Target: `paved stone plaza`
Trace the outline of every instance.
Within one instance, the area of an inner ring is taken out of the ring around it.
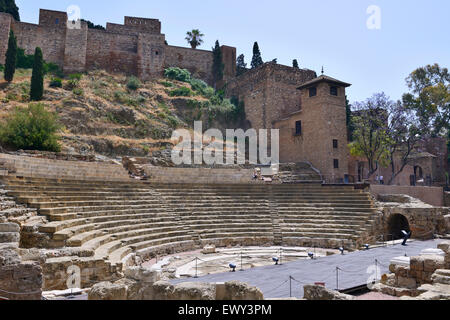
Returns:
[[[290,286],[289,275],[296,279],[291,281],[292,287],[292,297],[303,298],[303,285],[318,282],[325,282],[327,288],[336,289],[336,267],[340,267],[339,276],[339,290],[346,289],[365,284],[370,276],[375,274],[375,270],[367,273],[368,268],[375,265],[375,259],[379,262],[380,273],[378,277],[385,273],[389,273],[389,263],[392,258],[405,255],[410,256],[419,255],[422,249],[435,248],[442,240],[431,240],[429,241],[411,241],[406,247],[399,244],[392,246],[382,247],[340,255],[335,255],[314,260],[301,260],[284,264],[280,266],[266,266],[244,271],[229,272],[201,277],[172,281],[172,283],[189,282],[224,282],[234,280],[242,281],[261,289],[265,298],[285,298],[290,296]]]

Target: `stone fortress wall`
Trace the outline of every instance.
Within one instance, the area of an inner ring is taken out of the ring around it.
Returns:
[[[123,25],[111,23],[107,23],[106,30],[88,29],[86,22],[79,21],[72,26],[65,12],[46,10],[40,9],[39,25],[15,21],[9,14],[0,13],[0,63],[4,63],[8,40],[9,30],[13,30],[17,38],[18,46],[24,49],[27,54],[33,54],[36,47],[41,47],[46,61],[55,63],[63,69],[65,73],[82,72],[97,69],[103,69],[109,72],[118,72],[138,76],[144,80],[155,78],[162,75],[165,68],[175,66],[186,68],[195,75],[211,84],[213,53],[208,51],[165,45],[165,35],[161,33],[161,22],[156,19],[125,17]],[[225,70],[225,80],[233,78],[235,74],[236,48],[223,46]]]
[[[328,83],[317,83],[318,95],[312,98],[308,96],[307,90],[298,90],[299,86],[321,78],[312,70],[294,68],[273,63],[266,63],[241,75],[236,78],[236,47],[222,46],[224,69],[224,80],[218,85],[225,85],[228,97],[237,97],[244,102],[246,118],[253,129],[280,129],[280,162],[309,162],[325,176],[342,182],[348,171],[348,154],[346,130],[345,87],[339,85],[339,95],[335,97],[330,96]],[[39,25],[15,21],[9,14],[0,14],[0,63],[4,62],[8,39],[9,30],[13,29],[17,37],[19,47],[24,48],[27,54],[32,54],[37,46],[42,47],[45,60],[59,65],[65,73],[83,72],[102,68],[108,72],[135,75],[144,80],[159,78],[166,67],[179,67],[187,69],[196,77],[212,84],[212,79],[213,52],[166,45],[165,35],[161,33],[161,22],[156,19],[125,17],[124,24],[107,23],[106,30],[89,29],[86,22],[78,21],[75,29],[72,20],[68,22],[67,13],[40,9]],[[304,129],[301,135],[295,135],[296,121],[301,121]],[[338,148],[333,147],[333,140],[338,140]],[[338,168],[334,168],[334,160],[339,162]]]

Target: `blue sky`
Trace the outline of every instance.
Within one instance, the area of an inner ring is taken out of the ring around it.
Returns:
[[[323,64],[326,74],[354,85],[347,90],[350,101],[364,100],[376,92],[385,91],[392,99],[399,99],[407,89],[405,79],[414,68],[437,62],[442,66],[449,67],[450,57],[450,1],[446,0],[313,0],[280,0],[276,1],[260,0],[136,0],[132,1],[104,0],[41,0],[37,1],[15,0],[19,7],[22,21],[38,23],[39,8],[65,11],[69,5],[78,5],[81,9],[81,17],[103,25],[107,22],[122,23],[125,15],[160,19],[167,41],[173,45],[186,46],[185,32],[194,28],[199,29],[206,35],[201,49],[210,49],[217,38],[220,43],[236,47],[239,54],[244,52],[248,65],[251,60],[253,42],[258,41],[265,62],[276,58],[280,64],[291,65],[294,58],[299,59],[300,67],[313,69],[319,73]],[[365,24],[369,16],[366,11],[370,5],[377,5],[381,10],[381,30],[369,30]]]

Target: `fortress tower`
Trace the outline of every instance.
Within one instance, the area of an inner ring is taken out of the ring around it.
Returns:
[[[346,95],[345,90],[351,84],[323,75],[299,86],[301,109],[274,123],[275,128],[280,129],[280,159],[284,162],[309,161],[319,170],[327,181],[344,182],[345,177],[348,173],[348,161],[349,155],[346,120]]]

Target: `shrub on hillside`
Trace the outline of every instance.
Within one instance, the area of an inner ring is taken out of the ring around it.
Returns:
[[[169,96],[173,97],[178,96],[184,96],[189,97],[187,96],[192,96],[193,94],[192,90],[186,87],[182,87],[173,90],[169,92]]]
[[[17,51],[17,57],[16,64],[17,68],[27,69],[31,69],[33,66],[34,59],[34,55],[29,55],[25,54],[25,50],[21,48],[18,48]]]
[[[53,88],[62,88],[62,79],[58,78],[52,78],[50,82],[49,86]]]
[[[30,69],[33,67],[34,59],[34,54],[31,55],[25,54],[25,50],[21,48],[17,48],[17,56],[16,67],[22,69]],[[44,74],[50,74],[60,78],[62,78],[64,75],[62,71],[58,65],[50,62],[48,63],[44,61]]]
[[[189,71],[185,69],[183,69],[176,67],[170,67],[172,68],[167,68],[164,73],[165,77],[174,80],[176,80],[184,82],[190,82],[191,78],[191,75]]]
[[[53,75],[59,78],[63,78],[64,76],[64,74],[58,65],[54,63],[50,63],[44,62],[44,73]]]
[[[83,96],[84,94],[84,93],[83,89],[79,88],[74,88],[72,91],[73,94],[77,96]]]
[[[141,83],[139,79],[133,76],[129,78],[127,84],[127,88],[134,91],[140,88],[141,87]]]
[[[203,80],[193,78],[190,82],[191,86],[194,91],[202,92],[209,86],[205,83],[207,82],[201,81]]]
[[[0,141],[5,144],[17,149],[32,150],[49,151],[60,152],[60,146],[58,142],[59,138],[56,133],[60,128],[58,123],[56,114],[45,110],[44,104],[31,104],[25,108],[17,108],[8,115],[4,123],[0,124]]]
[[[170,82],[166,81],[161,81],[160,84],[167,88],[174,87],[174,84]]]
[[[82,74],[80,73],[73,73],[75,74],[70,74],[69,77],[70,80],[75,80],[80,81],[82,77]]]

